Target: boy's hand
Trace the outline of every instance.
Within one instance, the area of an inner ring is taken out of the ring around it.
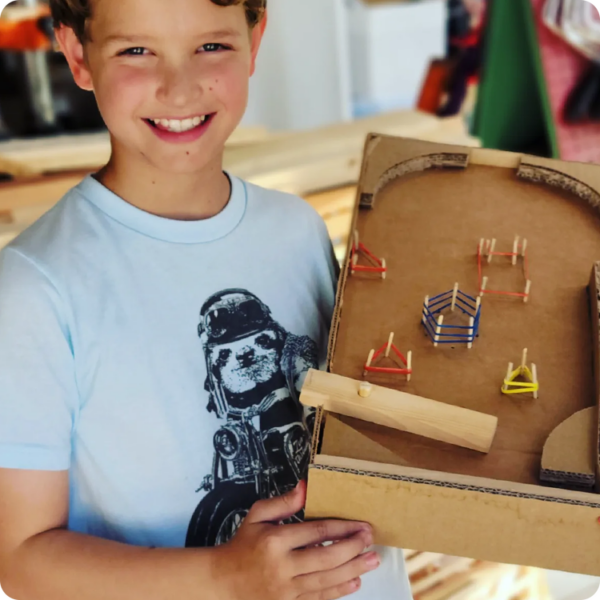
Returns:
[[[227,544],[220,547],[217,561],[218,577],[226,579],[231,600],[334,600],[350,594],[358,590],[360,586],[360,576],[376,568],[379,564],[379,557],[373,552],[362,554],[372,543],[371,527],[364,523],[328,520],[278,526],[277,523],[294,515],[304,507],[307,486],[302,482],[295,490],[285,496],[257,502],[252,508],[234,538]],[[335,542],[325,547],[319,545],[330,541]]]

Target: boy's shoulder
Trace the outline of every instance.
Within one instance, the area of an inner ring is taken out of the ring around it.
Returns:
[[[325,233],[326,229],[324,221],[317,211],[308,201],[297,195],[287,192],[267,188],[244,181],[247,192],[249,210],[255,210],[256,217],[275,222],[280,230],[291,229],[295,231],[305,231],[309,233],[315,233],[315,229],[320,233]]]
[[[291,213],[313,219],[320,219],[320,216],[311,204],[301,197],[292,193],[264,187],[244,180],[244,184],[248,192],[249,200],[253,200],[264,203],[265,206],[275,211]]]
[[[63,251],[66,245],[71,245],[82,232],[80,225],[82,218],[81,195],[78,185],[67,191],[61,199],[49,210],[8,244],[4,250],[10,250],[15,251],[35,262],[37,259],[50,258],[54,253]]]

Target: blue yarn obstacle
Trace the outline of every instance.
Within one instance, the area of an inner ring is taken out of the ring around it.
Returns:
[[[455,288],[432,298],[425,298],[422,315],[422,323],[427,333],[436,346],[440,344],[469,344],[469,349],[477,336],[478,338],[481,313],[481,303],[479,298],[476,299]],[[453,306],[468,317],[467,325],[447,325],[438,323],[439,316],[448,309],[453,310]]]

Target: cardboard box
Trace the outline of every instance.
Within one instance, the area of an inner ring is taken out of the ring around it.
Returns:
[[[598,415],[599,330],[600,232],[600,167],[488,150],[437,144],[371,134],[367,139],[353,220],[360,241],[374,256],[385,259],[386,273],[352,271],[352,240],[340,281],[330,343],[327,373],[310,372],[303,387],[301,402],[319,408],[309,478],[306,517],[366,520],[373,524],[377,544],[600,576],[600,521]],[[449,334],[436,347],[422,322],[425,300],[454,289],[455,281],[465,298],[481,298],[478,338],[466,314],[445,308]],[[404,374],[370,372],[363,376],[370,349],[386,348],[390,332],[395,335],[389,359],[412,352],[411,377]],[[537,366],[539,393],[502,394],[509,361],[519,367],[524,347],[528,349],[527,367]],[[465,318],[462,337],[450,337],[462,314]],[[495,251],[488,264],[489,246],[479,240],[496,238]],[[362,380],[372,385],[364,398],[359,395]],[[357,264],[382,265],[364,255]],[[482,275],[488,277],[486,292],[480,297]],[[478,250],[482,247],[481,274],[478,267]],[[515,295],[493,294],[501,289]],[[525,298],[526,280],[532,283]]]

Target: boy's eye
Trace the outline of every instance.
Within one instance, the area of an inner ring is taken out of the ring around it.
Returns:
[[[228,48],[222,44],[218,43],[208,43],[203,45],[200,49],[202,52],[206,52],[210,53],[212,52],[216,52],[220,50],[225,50]]]
[[[137,47],[133,48],[130,48],[123,51],[119,53],[120,56],[127,55],[143,55],[146,51],[146,49],[141,47]]]

